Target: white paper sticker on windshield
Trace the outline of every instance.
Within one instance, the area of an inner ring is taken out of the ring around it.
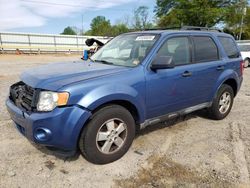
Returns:
[[[136,41],[151,41],[156,37],[154,36],[150,35],[148,36],[138,36],[136,39]]]

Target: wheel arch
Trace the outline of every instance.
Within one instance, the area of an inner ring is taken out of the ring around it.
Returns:
[[[236,80],[232,78],[226,80],[222,83],[225,84],[226,84],[230,86],[231,87],[232,87],[234,93],[234,97],[237,95],[238,87]]]
[[[249,60],[250,62],[250,57],[246,57],[245,56],[244,61],[246,60]]]
[[[118,105],[123,107],[129,111],[133,117],[135,121],[136,124],[139,124],[141,119],[139,112],[139,111],[135,105],[131,102],[127,100],[111,100],[113,101],[108,101],[104,103],[99,106],[98,106],[92,110],[92,114],[96,114],[94,113],[101,109],[107,106],[112,105]]]
[[[232,87],[234,93],[234,97],[236,97],[237,94],[240,86],[240,82],[238,73],[235,71],[231,69],[228,69],[221,74],[216,83],[214,86],[213,91],[212,91],[210,100],[213,100],[216,96],[219,90],[223,84],[226,84]]]
[[[141,117],[139,109],[136,106],[136,105],[131,102],[127,100],[112,100],[101,104],[102,105],[97,106],[91,110],[91,116],[85,121],[84,125],[82,125],[81,131],[79,133],[77,137],[77,145],[79,142],[79,138],[80,140],[81,133],[83,130],[87,125],[91,119],[94,114],[101,109],[107,106],[112,105],[118,105],[123,107],[129,111],[133,117],[135,121],[136,129],[137,132],[140,128],[140,122],[142,117]]]

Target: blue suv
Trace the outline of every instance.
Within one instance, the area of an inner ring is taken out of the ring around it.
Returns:
[[[93,55],[88,61],[65,63],[57,63],[39,67],[25,72],[21,75],[21,81],[10,86],[10,95],[6,102],[8,111],[18,130],[31,141],[39,144],[59,149],[67,152],[80,150],[83,156],[92,163],[103,164],[114,161],[122,157],[127,151],[132,143],[137,129],[168,120],[201,109],[206,109],[211,119],[220,120],[228,115],[232,107],[234,99],[242,84],[243,62],[239,50],[232,36],[221,32],[203,31],[192,31],[184,30],[180,31],[160,30],[121,34],[110,41]]]

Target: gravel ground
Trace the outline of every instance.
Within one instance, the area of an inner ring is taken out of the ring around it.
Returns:
[[[239,187],[250,187],[249,171],[250,169],[250,128],[249,124],[250,120],[248,113],[250,110],[250,69],[244,71],[244,81],[241,90],[236,99],[231,113],[224,121],[214,121],[207,119],[203,112],[197,112],[168,123],[151,126],[140,132],[137,136],[132,146],[126,155],[121,159],[113,163],[105,165],[94,165],[88,162],[82,157],[78,155],[71,158],[59,158],[52,152],[42,147],[33,145],[16,131],[7,113],[5,106],[5,100],[8,94],[8,89],[11,84],[18,81],[20,73],[26,69],[43,64],[65,61],[71,61],[79,59],[79,56],[56,56],[48,55],[32,56],[0,55],[0,151],[0,187],[4,188],[15,187],[27,188],[32,187],[124,187]]]

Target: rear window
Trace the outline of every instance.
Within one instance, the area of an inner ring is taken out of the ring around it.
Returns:
[[[212,38],[204,36],[196,36],[194,37],[193,38],[194,43],[195,57],[195,62],[204,62],[215,61],[219,59],[219,56],[218,49],[215,43]]]
[[[239,56],[239,52],[235,43],[234,40],[228,37],[219,37],[219,39],[226,53],[229,58],[238,58]]]

